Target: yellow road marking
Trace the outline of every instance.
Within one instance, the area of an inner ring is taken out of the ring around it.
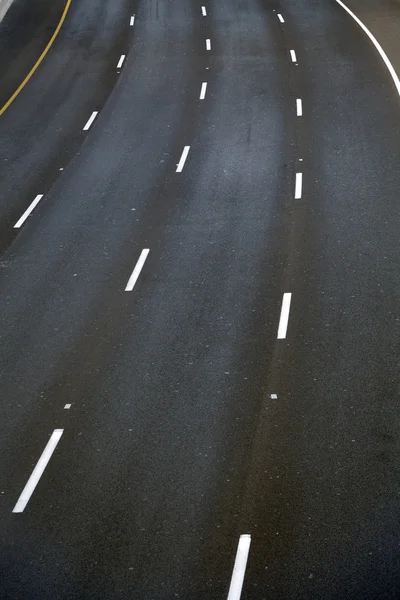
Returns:
[[[63,13],[57,27],[52,36],[46,47],[35,64],[31,70],[13,94],[0,110],[0,116],[4,113],[25,86],[37,69],[43,60],[52,45],[58,34],[64,22],[72,0],[67,0]]]

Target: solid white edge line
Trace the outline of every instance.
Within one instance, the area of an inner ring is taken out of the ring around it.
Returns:
[[[297,62],[297,58],[296,55],[295,50],[290,50],[290,52],[291,58],[293,63]]]
[[[135,285],[143,267],[148,255],[150,251],[149,249],[143,249],[140,256],[130,277],[126,286],[125,291],[132,291]]]
[[[135,15],[133,15],[132,17],[131,15],[130,21],[130,25],[131,27],[134,26],[135,19]]]
[[[288,324],[291,299],[292,293],[284,293],[282,303],[280,318],[278,330],[277,339],[285,339],[287,331]]]
[[[350,16],[354,19],[367,35],[370,39],[376,48],[388,69],[391,75],[399,95],[400,97],[400,82],[399,78],[388,57],[380,44],[374,36],[366,26],[362,22],[341,0],[336,0],[339,5],[345,10],[347,11]]]
[[[302,182],[303,174],[301,173],[296,173],[295,190],[295,199],[301,199],[302,195]]]
[[[251,540],[251,534],[242,534],[239,539],[237,551],[227,600],[240,600],[247,563]]]
[[[207,7],[203,6],[201,7],[202,11],[202,15],[205,16],[207,15],[206,8]]]
[[[14,226],[14,228],[20,228],[27,218],[37,205],[42,198],[43,198],[43,194],[39,194],[41,195],[37,195],[33,201]]]
[[[207,82],[203,82],[201,87],[200,96],[200,100],[203,100],[205,98],[207,86]]]
[[[187,158],[190,148],[190,146],[185,146],[182,153],[181,157],[176,169],[176,172],[182,172],[183,168]]]
[[[23,512],[39,481],[56,447],[63,433],[64,429],[56,429],[52,434],[34,469],[17,502],[12,512],[15,513],[21,513]]]
[[[278,13],[277,15],[279,20],[280,20],[281,23],[284,23],[285,22],[281,14]]]
[[[126,55],[121,55],[121,56],[117,65],[117,69],[120,69],[122,66],[126,57]]]
[[[90,128],[93,122],[97,116],[98,115],[98,111],[94,111],[84,127],[83,130],[86,131]]]
[[[302,100],[300,99],[296,99],[297,116],[302,116]]]
[[[206,49],[207,51],[211,50],[211,41],[210,39],[206,39]]]

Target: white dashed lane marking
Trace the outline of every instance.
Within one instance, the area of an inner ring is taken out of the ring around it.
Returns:
[[[210,39],[206,39],[206,50],[209,51],[211,50],[211,41]]]
[[[94,111],[89,119],[85,125],[83,129],[85,131],[89,130],[94,121],[98,114],[98,111]]]
[[[176,169],[176,172],[182,172],[188,155],[190,148],[190,146],[185,146],[182,153],[181,157]]]
[[[25,221],[43,197],[43,193],[39,195],[38,194],[34,200],[16,223],[13,228],[20,228]]]
[[[150,251],[149,249],[143,249],[140,256],[130,277],[126,286],[125,291],[132,291],[134,287],[143,268],[145,262]]]
[[[296,102],[297,116],[302,116],[302,100],[300,99],[296,99]]]
[[[292,62],[296,63],[297,62],[297,58],[296,55],[295,50],[291,49],[293,50],[290,50],[290,54]]]
[[[240,600],[247,563],[251,540],[250,534],[244,534],[240,536],[237,550],[233,572],[231,581],[227,600]]]
[[[117,69],[120,69],[122,66],[125,60],[126,56],[127,55],[121,55],[121,56],[117,65]]]
[[[63,429],[56,429],[51,436],[31,475],[16,504],[12,512],[15,513],[22,513],[29,501],[51,457],[63,433]]]
[[[203,100],[205,98],[207,86],[207,82],[203,82],[201,87],[200,96],[200,100]]]
[[[282,303],[281,312],[278,330],[277,339],[285,339],[287,331],[288,324],[291,299],[292,293],[284,293]]]
[[[301,199],[302,195],[302,182],[303,174],[301,173],[296,173],[295,190],[295,199]]]
[[[283,23],[285,22],[284,19],[281,14],[278,13],[277,15],[280,22]]]

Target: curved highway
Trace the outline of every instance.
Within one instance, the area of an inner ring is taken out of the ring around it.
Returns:
[[[335,1],[288,0],[284,3],[253,0],[187,1],[73,0],[58,37],[28,83],[0,117],[1,312],[0,527],[0,597],[14,600],[131,599],[356,600],[399,598],[399,343],[400,185],[399,96],[390,73],[370,39],[346,10]],[[23,34],[22,0],[0,26],[0,43],[9,62],[0,72],[3,105],[16,85],[27,73],[26,49],[31,36]],[[61,2],[45,37],[42,30],[44,19],[32,24],[39,56],[63,9]]]

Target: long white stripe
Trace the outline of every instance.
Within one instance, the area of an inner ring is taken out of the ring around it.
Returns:
[[[130,21],[130,25],[131,27],[134,26],[135,20],[135,15],[133,15],[132,17],[131,15]]]
[[[203,100],[205,98],[207,86],[207,82],[203,82],[201,87],[200,96],[200,100]]]
[[[122,66],[125,59],[126,55],[121,55],[120,59],[117,65],[117,69],[120,69]]]
[[[297,58],[296,55],[295,50],[290,50],[290,55],[293,63],[297,62]]]
[[[207,51],[211,50],[211,41],[210,39],[206,39],[206,50],[209,50]]]
[[[203,6],[201,7],[202,11],[202,15],[205,16],[207,15],[206,8],[207,7]]]
[[[301,173],[296,173],[295,190],[295,199],[301,199],[302,195],[302,182],[303,174]]]
[[[251,538],[250,534],[244,534],[240,536],[237,550],[233,572],[230,586],[227,600],[240,600],[249,552],[251,542]]]
[[[182,172],[183,168],[187,158],[190,148],[190,146],[185,146],[183,151],[179,162],[176,169],[176,172]]]
[[[278,330],[277,339],[285,339],[286,337],[288,323],[291,300],[292,293],[284,293],[282,303],[281,312]]]
[[[126,286],[125,291],[132,291],[135,285],[143,267],[148,255],[150,251],[149,249],[143,249],[139,258],[132,273]]]
[[[391,75],[397,90],[397,91],[400,96],[400,81],[398,76],[388,57],[382,47],[374,36],[370,31],[354,13],[340,0],[336,0],[340,6],[342,6],[348,13],[358,24],[368,36],[376,48],[388,69]]]
[[[283,23],[285,22],[281,14],[277,14],[278,18],[282,24]]]
[[[63,429],[56,429],[51,436],[31,475],[16,504],[12,512],[15,513],[21,513],[23,512],[43,473],[60,439],[63,433]]]
[[[302,100],[300,99],[296,99],[297,116],[302,116]]]
[[[16,223],[13,228],[20,228],[27,218],[37,205],[42,198],[43,198],[43,194],[37,195],[34,200]]]
[[[90,128],[93,122],[98,114],[98,111],[94,111],[84,127],[83,130],[86,131]]]

